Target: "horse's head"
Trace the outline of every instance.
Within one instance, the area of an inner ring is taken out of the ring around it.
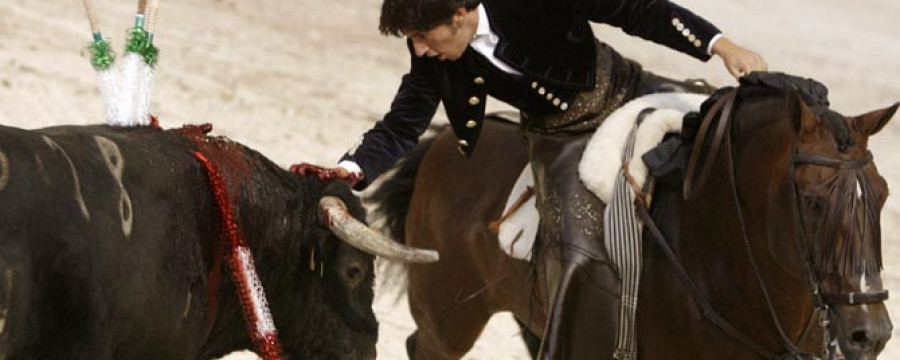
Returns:
[[[880,176],[867,146],[869,137],[880,131],[896,112],[898,105],[853,117],[845,117],[825,107],[808,107],[795,92],[791,92],[787,100],[796,135],[794,158],[794,182],[804,230],[803,238],[814,277],[817,281],[822,298],[831,311],[831,335],[836,338],[842,352],[849,359],[874,359],[883,348],[891,335],[892,325],[883,302],[887,297],[880,275],[882,267],[880,214],[888,194],[887,182]]]
[[[883,128],[897,110],[900,104],[854,117],[846,117],[828,108],[827,89],[819,83],[782,74],[761,73],[749,76],[736,91],[724,89],[704,104],[705,117],[694,144],[695,150],[705,143],[711,158],[722,143],[725,165],[710,173],[710,201],[735,204],[739,222],[726,226],[744,239],[746,250],[735,255],[748,257],[751,267],[736,270],[752,281],[763,303],[778,331],[766,334],[769,342],[777,341],[792,355],[819,351],[813,336],[807,336],[817,322],[811,320],[817,308],[830,319],[829,335],[836,340],[847,359],[874,359],[891,336],[892,325],[883,301],[888,298],[879,276],[882,268],[880,214],[888,194],[887,183],[879,174],[867,145],[869,138]],[[705,133],[712,134],[711,119],[720,113],[715,139],[704,143]],[[685,194],[690,195],[692,189],[690,178],[685,180]],[[722,136],[730,118],[730,136]],[[693,164],[688,163],[688,174],[692,175]],[[730,201],[723,201],[722,195],[730,197]],[[819,324],[827,323],[822,315]]]

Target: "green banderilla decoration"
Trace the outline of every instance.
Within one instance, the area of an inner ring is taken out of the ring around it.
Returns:
[[[102,39],[102,35],[99,33],[94,33],[94,40],[87,48],[91,55],[91,64],[96,70],[101,71],[109,69],[115,61],[115,56],[110,43]]]
[[[140,55],[146,64],[153,68],[158,60],[159,52],[158,48],[153,45],[152,40],[152,34],[151,34],[141,27],[134,27],[129,33],[128,40],[126,47],[126,51]]]

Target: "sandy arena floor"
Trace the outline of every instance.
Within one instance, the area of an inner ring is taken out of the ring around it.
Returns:
[[[378,0],[287,1],[183,0],[162,2],[157,39],[161,54],[153,107],[165,127],[204,122],[214,123],[216,135],[225,135],[258,150],[283,166],[300,161],[331,165],[366,130],[385,113],[409,61],[402,39],[381,37],[376,30],[380,4]],[[830,87],[833,108],[851,116],[900,102],[900,3],[893,0],[794,0],[718,1],[682,0],[678,2],[706,17],[738,42],[764,54],[773,70],[816,78]],[[102,122],[97,76],[81,52],[91,37],[80,1],[0,0],[0,124],[26,128]],[[717,58],[704,64],[683,55],[624,35],[616,29],[598,27],[598,36],[651,71],[677,78],[705,78],[717,85],[734,84]],[[414,327],[405,304],[389,292],[381,292],[375,305],[381,324],[379,359],[406,359],[403,342]],[[524,359],[528,358],[509,316],[497,316],[466,359]],[[883,276],[887,288],[900,292],[900,198],[893,196],[883,213],[885,269]],[[881,173],[895,189],[900,183],[900,126],[897,118],[870,143]],[[120,49],[132,19],[135,2],[96,0],[105,32]],[[880,358],[900,360],[900,340],[894,340]],[[900,307],[896,296],[888,302],[895,319],[900,319]],[[253,359],[253,354],[234,354],[228,359]],[[505,108],[494,100],[489,109]]]

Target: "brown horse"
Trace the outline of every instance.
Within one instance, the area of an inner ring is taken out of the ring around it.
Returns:
[[[650,213],[672,258],[653,239],[650,222],[645,228],[642,277],[637,322],[639,357],[646,359],[718,359],[809,358],[828,355],[824,345],[834,336],[847,359],[874,359],[890,337],[892,327],[883,301],[887,297],[880,284],[881,257],[879,215],[887,195],[887,184],[879,174],[867,148],[868,138],[884,127],[899,105],[854,117],[844,117],[823,106],[807,106],[798,90],[754,85],[737,87],[730,104],[717,100],[727,110],[720,116],[705,103],[710,130],[723,123],[723,137],[698,136],[700,158],[710,162],[704,185],[691,187],[692,197],[682,197],[681,182],[658,182]],[[543,248],[549,246],[537,240],[534,265],[507,257],[487,225],[500,216],[511,186],[528,161],[522,134],[513,122],[486,121],[481,145],[468,160],[458,155],[452,131],[446,130],[418,147],[372,195],[396,237],[408,245],[440,251],[441,262],[409,266],[409,304],[418,329],[407,341],[410,359],[458,359],[468,352],[490,317],[497,312],[510,310],[529,331],[541,338],[545,330],[549,297],[541,275]],[[542,339],[544,348],[550,342],[565,341],[569,358],[609,359],[608,346],[599,334],[575,332],[566,339]],[[581,309],[573,309],[569,322],[599,322],[605,319],[579,316]],[[617,309],[598,312],[617,314]]]

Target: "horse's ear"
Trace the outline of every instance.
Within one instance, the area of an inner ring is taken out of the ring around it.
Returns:
[[[792,89],[792,90],[787,91],[786,100],[788,113],[791,117],[795,129],[801,136],[815,131],[815,130],[818,125],[817,119],[810,109],[806,105],[801,95],[798,91]]]
[[[868,137],[880,131],[894,115],[900,106],[900,103],[895,103],[894,105],[883,109],[873,111],[854,117],[853,121],[851,122],[857,131],[861,134]]]

